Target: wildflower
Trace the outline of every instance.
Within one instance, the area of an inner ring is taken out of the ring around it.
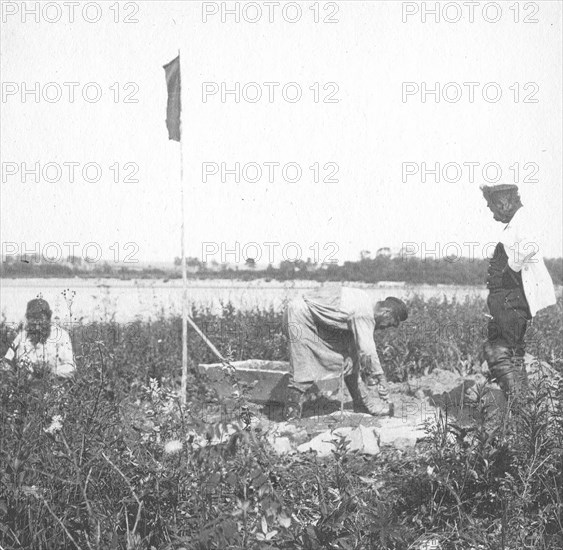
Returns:
[[[181,451],[183,447],[181,441],[177,440],[170,440],[164,445],[164,449],[165,453],[169,454],[173,454]]]
[[[168,399],[164,404],[162,408],[162,413],[166,415],[171,415],[175,409],[176,405],[175,401],[171,399]]]
[[[43,489],[39,488],[35,485],[29,486],[25,486],[25,485],[21,487],[21,491],[24,495],[32,497],[38,499],[42,497]]]
[[[281,526],[285,528],[289,528],[291,523],[291,518],[284,512],[283,512],[278,516],[278,520]]]
[[[60,415],[53,415],[51,423],[49,427],[44,429],[44,431],[48,434],[54,434],[62,429],[62,416]]]

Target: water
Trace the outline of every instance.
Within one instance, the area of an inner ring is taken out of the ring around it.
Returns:
[[[7,322],[15,323],[23,319],[27,302],[40,295],[49,302],[55,317],[67,322],[71,311],[74,321],[111,320],[118,322],[127,322],[137,319],[154,319],[161,315],[168,316],[181,314],[182,280],[152,280],[84,279],[0,279],[0,311]],[[280,311],[286,301],[322,284],[314,281],[292,281],[284,282],[257,280],[248,282],[227,280],[189,280],[188,285],[188,300],[198,306],[210,307],[214,313],[221,314],[221,303],[232,302],[237,309],[272,308]],[[462,300],[467,296],[486,296],[486,288],[445,285],[422,285],[412,286],[388,284],[370,284],[358,283],[349,286],[361,287],[376,299],[382,299],[390,295],[405,298],[418,294],[426,298],[437,297],[457,298]],[[71,302],[64,299],[62,292],[66,289],[76,292]]]

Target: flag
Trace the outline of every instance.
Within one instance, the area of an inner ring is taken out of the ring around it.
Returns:
[[[164,66],[168,94],[166,123],[170,140],[181,141],[180,117],[181,109],[181,89],[180,66],[180,55]]]

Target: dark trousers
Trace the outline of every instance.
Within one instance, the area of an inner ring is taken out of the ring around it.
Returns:
[[[484,354],[491,373],[506,394],[512,393],[526,376],[522,359],[525,353],[525,347],[524,338],[528,321],[531,317],[527,301],[522,288],[490,290],[487,302],[490,313],[493,318],[489,323],[487,329],[488,337],[484,347]]]
[[[493,318],[489,323],[487,329],[489,342],[496,346],[502,346],[513,350],[515,355],[524,356],[525,352],[524,338],[528,321],[531,317],[527,301],[522,288],[513,288],[490,291],[487,302],[490,313]]]

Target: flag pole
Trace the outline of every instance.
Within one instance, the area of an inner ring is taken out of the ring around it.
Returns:
[[[187,289],[187,265],[185,251],[185,216],[184,193],[184,173],[183,150],[182,132],[180,132],[180,172],[181,194],[181,253],[182,275],[182,367],[181,390],[181,402],[184,407],[187,403],[188,356],[187,333],[187,319],[188,315],[187,308],[187,300],[188,296]],[[180,49],[178,49],[179,66],[181,75],[181,62]]]

